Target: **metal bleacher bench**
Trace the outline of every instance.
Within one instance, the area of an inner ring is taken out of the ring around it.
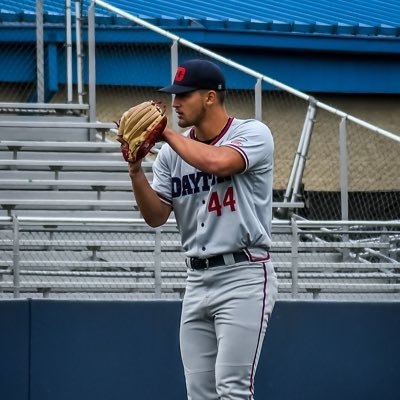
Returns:
[[[65,171],[72,171],[105,172],[122,172],[128,176],[128,169],[127,164],[124,160],[119,161],[101,160],[50,160],[42,159],[38,160],[12,159],[14,160],[6,159],[0,159],[0,170],[49,171],[54,172],[54,179],[59,180],[59,173]],[[151,168],[152,162],[148,161],[144,161],[142,165],[145,172],[151,173]]]
[[[0,199],[0,204],[2,208],[10,211],[14,209],[45,209],[60,208],[65,210],[70,209],[79,209],[83,210],[88,209],[126,210],[138,210],[136,202],[133,200],[99,200],[95,199],[91,200],[79,199],[70,199],[66,200],[60,199]]]
[[[116,124],[112,123],[93,122],[79,121],[76,122],[72,121],[37,121],[33,120],[23,121],[17,120],[9,121],[5,121],[1,120],[0,123],[0,127],[19,128],[58,128],[79,129],[83,128],[100,130],[104,130],[117,129]]]
[[[13,152],[0,160],[0,206],[10,215],[13,210],[42,210],[51,209],[77,210],[138,211],[137,206],[133,199],[126,197],[127,192],[131,192],[131,183],[129,179],[127,163],[122,158],[115,160],[105,159],[99,156],[95,159],[84,156],[89,153],[114,153],[120,156],[119,143],[113,142],[79,141],[33,141],[1,140],[0,149]],[[273,208],[304,208],[303,202],[273,202]],[[142,165],[147,176],[151,180],[153,161],[145,160]],[[55,126],[69,127],[75,123],[75,127],[91,127],[88,123],[59,122]],[[32,126],[25,122],[14,121],[8,125],[8,121],[0,121],[0,126]],[[25,152],[44,152],[36,159],[28,159],[29,153],[23,158],[18,154]],[[54,159],[46,156],[47,151],[53,155],[59,153],[61,157]],[[62,153],[69,153],[73,155],[72,159],[63,159]],[[35,122],[35,126],[49,126],[49,122]],[[64,197],[55,195],[58,190],[63,191]],[[89,195],[89,191],[97,193],[97,198]],[[29,171],[28,177],[18,171]],[[104,128],[110,128],[110,124],[104,124]],[[96,122],[95,127],[103,126]],[[43,194],[49,192],[48,198]],[[1,170],[7,172],[1,175]],[[120,197],[115,191],[120,191]],[[85,174],[77,175],[80,171]]]
[[[34,167],[47,168],[54,170],[61,170],[65,168],[77,170],[87,169],[92,170],[101,170],[113,169],[127,171],[127,164],[124,160],[118,161],[97,161],[87,160],[89,161],[81,160],[0,160],[0,167],[16,167],[20,169],[30,169]],[[143,165],[144,168],[151,166],[151,162],[144,162]]]
[[[22,282],[20,286],[20,291],[32,291],[32,290],[40,292],[74,292],[72,291],[83,292],[100,293],[104,292],[107,293],[111,292],[130,291],[134,290],[139,291],[143,290],[153,292],[155,287],[154,282],[131,282],[126,279],[119,282],[102,282],[90,281],[85,283],[84,285],[80,282],[65,281],[63,282],[57,281],[31,282]],[[175,291],[184,290],[186,285],[185,282],[163,282],[162,284],[163,290],[169,289],[171,291]],[[2,290],[9,289],[9,285],[5,282],[0,282],[0,289]]]
[[[67,141],[22,141],[0,140],[0,148],[6,148],[9,150],[16,152],[23,150],[36,151],[48,150],[69,151],[83,150],[88,151],[98,151],[102,152],[107,151],[119,151],[120,144],[117,142],[106,142],[84,141],[75,142]]]
[[[34,170],[49,170],[54,172],[54,179],[0,179],[1,187],[11,189],[28,189],[49,188],[54,189],[61,188],[65,190],[75,188],[96,190],[99,194],[107,189],[119,189],[125,191],[131,191],[131,185],[127,173],[127,165],[125,161],[77,160],[36,160],[15,159],[11,160],[0,160],[0,169]],[[12,195],[12,190],[8,190],[6,195],[0,194],[0,205],[6,210],[19,209],[32,209],[55,208],[74,209],[78,208],[87,209],[103,209],[126,210],[137,209],[134,200],[118,199],[102,199],[98,197],[92,199],[80,198],[78,193],[74,199],[36,198],[30,198]],[[116,171],[126,173],[127,180],[120,180],[84,179],[59,179],[60,171],[89,171],[104,172]],[[301,208],[305,205],[301,202],[287,203],[283,202],[274,202],[273,207]],[[152,161],[144,161],[142,165],[147,172],[151,171]]]
[[[91,122],[82,119],[77,121],[64,119],[56,120],[58,119],[47,120],[37,115],[35,118],[24,119],[23,117],[13,118],[8,117],[8,120],[4,120],[0,119],[0,127],[10,130],[22,129],[33,130],[49,129],[54,130],[92,130],[101,133],[104,142],[106,133],[105,132],[116,129],[116,125],[113,123]]]
[[[71,209],[91,209],[124,210],[138,210],[136,202],[133,200],[114,200],[82,199],[22,199],[18,198],[12,199],[0,199],[0,205],[2,208],[10,211],[14,209],[50,209],[54,208]],[[303,203],[286,203],[279,202],[273,203],[273,207],[291,206],[295,205],[299,208]]]
[[[11,188],[19,188],[28,189],[45,187],[46,188],[71,188],[75,187],[97,189],[97,188],[120,189],[131,189],[131,182],[128,180],[124,181],[112,180],[84,180],[56,179],[0,179],[0,186]]]
[[[136,275],[138,272],[145,271],[153,277],[154,271],[154,261],[139,260],[121,261],[98,261],[90,260],[82,261],[48,260],[44,259],[38,260],[29,260],[20,260],[19,265],[21,269],[21,274],[34,274],[32,273],[54,275],[55,273],[64,274],[68,274],[76,272],[83,275],[88,274],[95,273],[99,275],[106,273],[105,270],[122,271],[129,271]],[[161,274],[167,277],[185,277],[186,266],[183,261],[166,261],[161,263]],[[2,260],[0,263],[0,275],[7,273],[12,274],[13,260]],[[145,274],[140,276],[145,277],[149,275]]]
[[[39,246],[45,247],[43,246],[51,247],[52,249],[63,250],[79,248],[89,248],[93,247],[100,248],[108,248],[114,251],[117,249],[134,249],[137,251],[154,251],[154,240],[83,240],[79,239],[75,240],[58,240],[55,242],[52,240],[46,240],[36,239],[34,240],[20,240],[19,245],[27,248],[31,246],[36,249]],[[181,251],[181,246],[180,241],[162,241],[162,247],[164,251]],[[0,246],[12,246],[13,241],[11,240],[0,240]]]

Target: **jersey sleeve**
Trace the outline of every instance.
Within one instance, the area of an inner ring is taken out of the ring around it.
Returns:
[[[162,147],[155,160],[152,167],[153,169],[153,178],[151,186],[158,195],[161,201],[168,204],[172,206],[171,183],[171,176],[169,162],[171,156],[168,145],[164,144]]]
[[[241,154],[245,162],[245,168],[243,172],[250,170],[255,170],[268,168],[272,168],[274,148],[273,138],[270,129],[265,124],[257,120],[243,120],[235,128],[231,137],[225,142],[220,145],[225,146],[235,149]]]

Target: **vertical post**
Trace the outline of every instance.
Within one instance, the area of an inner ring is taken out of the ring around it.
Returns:
[[[37,74],[37,103],[44,103],[44,44],[43,21],[43,0],[36,0],[36,52]]]
[[[292,248],[291,252],[292,268],[292,288],[291,290],[292,298],[295,299],[298,297],[298,264],[299,260],[298,249],[298,227],[295,218],[291,217],[292,239]]]
[[[81,39],[82,39],[81,32],[82,34],[81,27],[81,5],[80,0],[75,0],[76,25],[76,40],[77,62],[77,79],[78,99],[78,103],[83,105],[83,77],[82,79],[83,71],[83,61]]]
[[[347,134],[346,117],[342,117],[342,118],[339,124],[339,137],[340,159],[340,180],[341,202],[341,218],[344,222],[349,220],[348,203],[348,164],[347,141]],[[343,258],[344,260],[348,259],[350,254],[350,249],[346,248],[342,249]],[[343,234],[343,241],[349,241],[349,234]],[[348,228],[343,227],[344,230]]]
[[[73,94],[72,87],[73,83],[72,68],[72,17],[71,4],[71,0],[66,0],[66,8],[65,6],[66,14],[66,71],[67,93],[67,102],[72,104],[73,98]]]
[[[348,220],[348,165],[347,142],[347,136],[346,117],[342,117],[339,126],[339,137],[340,159],[340,177],[341,199],[341,216],[342,220]]]
[[[262,121],[262,79],[258,77],[255,87],[255,119]]]
[[[295,155],[291,171],[289,178],[287,187],[284,196],[284,202],[288,202],[290,199],[292,192],[294,179],[298,168],[299,160],[302,150],[305,137],[304,135],[305,131],[303,126],[303,130],[300,137],[297,149]]]
[[[161,298],[161,229],[160,227],[155,229],[155,238],[154,259],[154,269],[155,289],[155,294],[156,298]]]
[[[389,237],[390,232],[388,232],[388,228],[386,226],[382,227],[382,230],[379,238],[380,238],[379,242],[387,244],[388,246],[386,249],[384,248],[381,249],[381,253],[388,257],[389,257],[390,253],[390,235]]]
[[[284,196],[284,202],[287,202],[291,199],[295,201],[297,198],[297,190],[301,182],[303,171],[300,170],[304,167],[306,155],[308,151],[308,148],[316,111],[315,100],[316,99],[310,98],[310,101],[302,130],[299,141],[292,167],[287,186]],[[282,210],[282,213],[286,213],[287,210]]]
[[[19,248],[20,244],[19,235],[19,222],[17,217],[13,213],[12,217],[13,227],[13,298],[20,298],[20,253]]]
[[[173,82],[175,75],[175,73],[178,67],[178,49],[179,51],[178,45],[178,41],[174,40],[171,46],[171,82]],[[177,115],[174,111],[172,114],[172,126],[175,131],[178,131],[179,127],[178,126],[178,120]],[[172,97],[172,101],[174,97],[174,95],[173,94]]]
[[[314,98],[311,98],[307,113],[306,118],[303,129],[304,135],[303,147],[302,147],[298,162],[298,168],[296,172],[293,186],[292,199],[290,200],[294,201],[298,200],[299,190],[302,180],[307,157],[311,136],[315,120],[316,110],[316,102]]]
[[[89,122],[96,122],[96,70],[95,47],[96,44],[95,39],[95,3],[91,2],[89,9],[88,20],[88,41],[89,75]],[[91,137],[95,136],[95,132],[91,132]]]

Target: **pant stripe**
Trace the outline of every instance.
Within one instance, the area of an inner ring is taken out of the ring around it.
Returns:
[[[264,277],[263,298],[263,302],[261,318],[259,331],[256,349],[253,361],[251,374],[250,379],[250,395],[249,400],[252,400],[254,396],[254,378],[257,361],[257,356],[258,356],[261,338],[264,323],[265,319],[265,312],[267,293],[267,286],[268,278],[267,274],[266,265],[267,264],[263,263]]]

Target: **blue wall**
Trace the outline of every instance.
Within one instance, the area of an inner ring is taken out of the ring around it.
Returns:
[[[10,400],[102,400],[117,399],[176,400],[185,398],[185,386],[179,352],[178,333],[181,302],[172,301],[156,301],[130,302],[23,300],[0,302],[0,398]],[[293,302],[283,301],[277,303],[270,322],[256,378],[256,398],[262,400],[354,400],[399,399],[398,374],[400,370],[400,303]]]
[[[350,35],[335,36],[313,35],[262,35],[257,32],[204,31],[197,29],[173,32],[237,62],[304,92],[400,94],[400,41],[398,37],[382,38],[355,38]],[[98,84],[117,85],[138,85],[160,87],[170,82],[170,40],[143,29],[120,28],[100,28],[96,30],[96,52],[97,62],[96,79]],[[34,82],[36,78],[35,45],[35,30],[30,26],[7,25],[0,28],[0,82]],[[58,90],[58,85],[65,83],[66,76],[65,65],[65,30],[52,26],[45,29],[44,38],[46,50],[45,62],[46,72],[46,90],[51,94]],[[228,88],[254,89],[255,79],[225,66]],[[85,81],[88,82],[87,61],[85,67]],[[272,89],[264,83],[263,90]],[[87,32],[84,31],[84,43],[87,39]],[[126,45],[132,46],[128,51]]]

